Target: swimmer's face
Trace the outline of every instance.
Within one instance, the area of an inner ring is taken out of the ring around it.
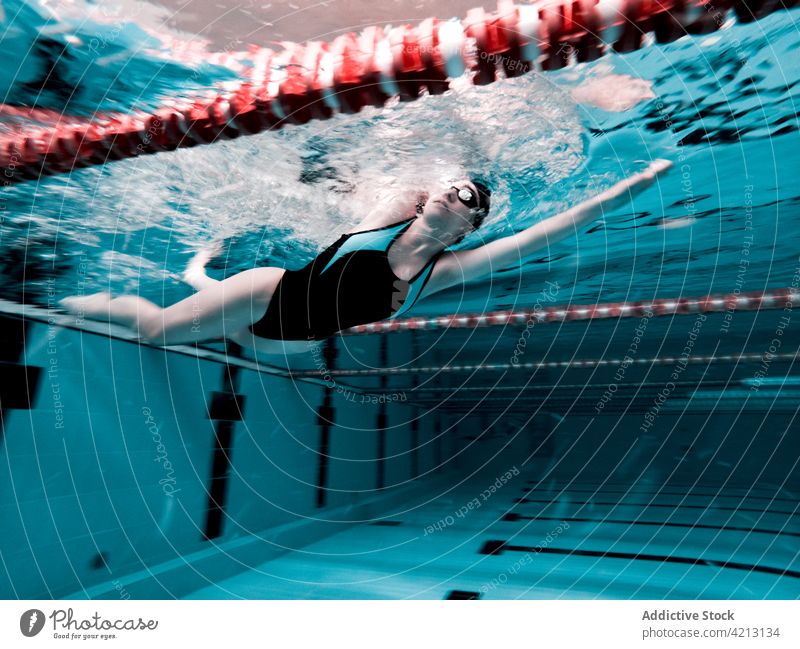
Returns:
[[[467,203],[473,203],[478,201],[478,190],[470,180],[460,180],[448,184],[447,189],[438,193],[432,194],[425,205],[421,216],[437,234],[445,244],[449,244],[463,235],[472,231],[479,209],[466,204],[464,197],[466,193],[461,190],[468,190],[475,199],[471,201],[467,199]],[[460,190],[462,197],[458,197]]]

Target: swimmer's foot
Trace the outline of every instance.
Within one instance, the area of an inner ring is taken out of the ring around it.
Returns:
[[[202,289],[217,283],[217,281],[207,275],[204,269],[210,260],[218,256],[222,251],[222,246],[218,244],[214,244],[201,250],[191,259],[182,276],[182,281],[197,290],[202,290]]]
[[[101,292],[90,295],[68,296],[58,302],[66,312],[78,316],[96,320],[108,320],[110,316],[110,312],[111,294],[107,292]]]

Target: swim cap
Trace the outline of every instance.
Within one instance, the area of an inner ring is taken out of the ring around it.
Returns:
[[[491,196],[492,192],[490,188],[483,182],[481,180],[471,179],[472,182],[478,191],[478,201],[479,207],[487,213],[489,212],[491,205]]]

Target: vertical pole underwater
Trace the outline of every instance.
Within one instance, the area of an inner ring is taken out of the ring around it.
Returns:
[[[436,455],[436,470],[440,472],[443,468],[443,443],[442,422],[442,418],[441,414],[437,412],[435,419],[435,427],[434,431],[436,439],[435,447]]]
[[[324,388],[323,400],[317,411],[317,424],[320,430],[320,438],[317,473],[316,508],[324,508],[327,503],[327,489],[329,474],[329,465],[330,437],[335,418],[335,410],[333,404],[333,387],[327,384]],[[323,353],[326,367],[330,370],[335,369],[338,352],[335,337],[330,337],[325,341]]]
[[[215,421],[214,432],[214,449],[212,455],[211,474],[208,492],[206,519],[203,534],[203,540],[210,540],[222,536],[226,501],[228,492],[235,422],[243,419],[245,396],[237,393],[240,367],[226,363],[223,368],[222,387],[221,392],[213,392],[208,408],[208,418]],[[241,347],[235,343],[229,341],[226,348],[228,356],[241,357]]]
[[[0,421],[0,448],[4,442],[9,411],[16,409],[28,410],[33,408],[44,368],[30,366],[25,363],[25,345],[29,329],[29,322],[22,318],[0,316],[0,338],[4,344],[0,352]]]
[[[419,475],[419,408],[412,406],[411,411],[412,418],[410,423],[411,441],[411,479],[416,479]],[[418,356],[419,346],[418,334],[413,330],[411,333],[411,341],[412,361],[415,362]],[[412,374],[412,385],[411,389],[414,393],[418,384],[418,379],[416,374]]]
[[[385,487],[385,467],[386,445],[386,430],[388,423],[387,406],[385,398],[379,405],[376,423],[376,430],[378,435],[376,477],[376,489],[380,490]],[[388,364],[388,342],[387,335],[385,334],[381,337],[379,357],[380,359],[380,366],[385,369]],[[380,376],[380,382],[381,394],[386,390],[388,383],[387,375],[385,373]]]

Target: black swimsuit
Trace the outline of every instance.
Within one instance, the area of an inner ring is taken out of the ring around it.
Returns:
[[[415,217],[386,227],[342,235],[340,239],[300,270],[287,270],[280,281],[262,318],[250,326],[251,332],[263,338],[283,340],[320,340],[349,327],[396,317],[406,311],[415,303],[431,275],[432,269],[441,252],[436,255],[410,280],[402,280],[394,274],[388,260],[388,251],[392,244],[413,222]]]

